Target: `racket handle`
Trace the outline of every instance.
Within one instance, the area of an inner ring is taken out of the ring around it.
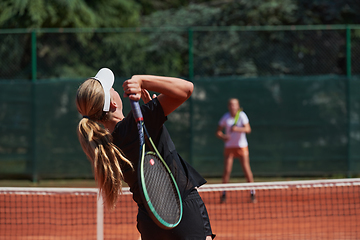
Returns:
[[[140,106],[138,101],[135,101],[130,99],[130,102],[133,114],[136,121],[136,122],[143,121],[143,116],[141,111]]]

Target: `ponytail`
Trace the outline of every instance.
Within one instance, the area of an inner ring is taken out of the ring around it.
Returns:
[[[102,110],[102,104],[97,104],[98,100],[102,103],[104,96],[102,95],[103,91],[95,91],[97,88],[89,88],[90,84],[94,85],[101,88],[100,84],[95,80],[89,79],[80,86],[77,93],[77,108],[80,113],[90,117],[85,117],[80,120],[77,130],[78,138],[83,150],[92,164],[95,179],[97,182],[100,192],[103,196],[106,207],[112,210],[115,206],[119,195],[122,191],[122,180],[124,179],[122,170],[119,161],[123,161],[132,167],[131,163],[117,146],[113,144],[112,134],[106,129],[100,126],[96,121],[92,120],[94,116],[98,116],[102,118],[97,120],[102,120],[109,117],[109,113],[104,113]],[[88,90],[90,89],[95,89],[92,91]],[[94,110],[99,109],[98,112]],[[95,107],[99,105],[99,108]]]

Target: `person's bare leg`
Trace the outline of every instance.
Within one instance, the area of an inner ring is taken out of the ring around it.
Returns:
[[[252,173],[249,161],[249,155],[247,155],[239,157],[242,168],[244,172],[245,177],[248,183],[249,182],[254,182],[253,178],[253,174]]]
[[[224,161],[224,168],[222,178],[222,183],[227,183],[229,182],[232,169],[233,163],[233,155],[231,152],[229,155],[225,156]],[[227,192],[223,191],[221,196],[220,201],[222,203],[226,201],[226,193]]]
[[[247,182],[254,182],[249,160],[249,156],[247,153],[239,158],[240,160],[241,165]],[[256,203],[257,201],[255,197],[255,191],[253,188],[250,192],[250,198],[253,203]]]
[[[224,167],[222,179],[222,183],[228,183],[230,178],[231,173],[233,164],[233,154],[229,154],[228,156],[225,156],[224,163]]]

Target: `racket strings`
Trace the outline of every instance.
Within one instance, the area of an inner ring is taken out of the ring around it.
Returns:
[[[181,213],[180,211],[181,205],[178,195],[176,187],[171,177],[168,173],[165,167],[159,158],[155,155],[151,153],[152,154],[146,154],[144,158],[144,177],[145,185],[148,197],[150,202],[154,209],[162,220],[173,225],[179,221]]]

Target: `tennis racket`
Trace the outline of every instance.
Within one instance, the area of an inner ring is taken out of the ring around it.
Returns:
[[[160,227],[166,229],[171,229],[177,226],[181,221],[183,210],[181,196],[176,182],[168,166],[159,153],[149,134],[148,133],[144,123],[139,103],[136,101],[130,100],[132,110],[137,126],[139,135],[140,147],[138,173],[138,178],[142,197],[149,214],[153,221]],[[147,145],[152,150],[146,152],[145,145]],[[148,139],[145,142],[145,133]]]
[[[241,110],[238,110],[235,116],[234,121],[233,127],[234,125],[235,127],[239,119],[239,117]]]

